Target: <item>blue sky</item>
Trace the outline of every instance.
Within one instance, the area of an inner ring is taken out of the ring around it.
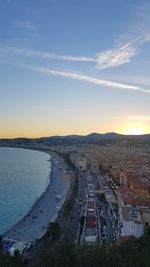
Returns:
[[[80,134],[86,134],[90,132],[103,132],[114,131],[124,133],[150,133],[150,78],[149,74],[150,66],[150,1],[128,0],[54,0],[0,0],[0,6],[0,125],[0,137],[34,136],[46,136],[58,134],[62,135],[75,133]]]

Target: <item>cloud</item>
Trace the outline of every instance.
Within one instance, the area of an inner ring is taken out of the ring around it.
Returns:
[[[136,55],[138,51],[138,46],[146,42],[150,42],[150,35],[148,32],[122,45],[118,48],[115,48],[98,54],[94,57],[63,55],[55,54],[47,52],[37,51],[23,48],[11,47],[0,47],[0,51],[3,56],[7,54],[12,55],[20,55],[24,57],[37,57],[45,59],[52,59],[69,61],[88,62],[95,63],[99,69],[103,69],[115,67],[130,62],[132,57]],[[80,74],[70,72],[66,72],[48,69],[44,68],[32,67],[30,68],[40,72],[45,73],[50,75],[61,76],[72,79],[80,80],[88,82],[93,84],[106,86],[109,87],[116,88],[124,90],[132,90],[146,93],[150,93],[150,90],[142,88],[141,87],[124,83],[104,80],[89,76],[85,76]],[[34,26],[27,21],[19,25],[22,27],[33,28]]]
[[[1,47],[1,50],[3,50],[3,52],[19,55],[22,55],[26,57],[38,57],[46,59],[54,59],[70,61],[91,62],[96,62],[96,59],[91,57],[77,56],[71,56],[55,54],[46,52],[36,51],[28,49],[24,49],[13,47]]]
[[[2,48],[5,52],[10,53],[17,55],[21,55],[27,57],[37,57],[47,59],[52,59],[69,61],[88,62],[95,63],[97,68],[101,70],[103,69],[117,67],[123,64],[130,62],[133,57],[138,54],[138,47],[144,43],[150,41],[150,35],[149,33],[139,36],[133,40],[128,42],[117,48],[114,48],[97,54],[95,57],[79,56],[66,55],[62,55],[46,52],[37,51],[28,49],[13,47],[6,47]],[[24,22],[22,22],[18,24],[19,27],[23,27],[29,29],[33,29],[34,25],[28,21]]]
[[[150,77],[145,75],[135,74],[137,75],[133,74],[133,76],[131,72],[130,74],[126,74],[126,75],[121,74],[113,75],[113,79],[120,81],[124,83],[124,82],[127,83],[135,83],[136,81],[136,84],[140,84],[143,88],[143,86],[149,87],[150,83]]]
[[[145,40],[143,41],[148,42],[150,41],[150,33],[145,35]]]
[[[123,119],[128,120],[133,120],[136,121],[134,120],[143,121],[150,121],[150,116],[136,116],[132,117],[133,116],[129,117],[123,117]]]
[[[150,90],[143,89],[137,86],[135,86],[127,84],[120,83],[112,81],[104,80],[89,76],[87,76],[75,73],[60,71],[44,68],[42,68],[33,66],[28,68],[46,74],[55,76],[59,76],[72,79],[84,81],[90,83],[97,85],[99,85],[113,88],[117,89],[128,90],[132,90],[146,93],[150,93]]]
[[[31,30],[35,29],[35,26],[31,21],[27,20],[22,21],[24,20],[16,20],[16,22],[15,20],[13,24],[14,26],[14,27],[22,29]]]
[[[140,45],[150,41],[150,33],[146,33],[146,34],[141,35],[136,38],[133,40],[126,43],[121,46],[119,46],[116,48],[110,49],[98,54],[97,57],[98,57],[97,62],[97,68],[101,70],[104,69],[110,68],[117,67],[123,64],[130,62],[132,58],[138,54],[139,49]]]
[[[108,50],[99,54],[98,55],[97,65],[98,69],[103,69],[115,67],[119,66],[126,63],[130,62],[132,57],[133,58],[136,55],[138,50],[137,49],[136,45],[139,40],[140,42],[141,37],[138,37],[134,40],[129,42],[118,48],[113,48],[115,49]]]

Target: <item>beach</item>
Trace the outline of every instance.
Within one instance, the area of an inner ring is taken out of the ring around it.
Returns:
[[[51,159],[51,165],[50,182],[46,190],[36,202],[28,214],[11,229],[3,235],[3,241],[18,242],[22,242],[27,243],[32,242],[32,243],[36,241],[42,237],[46,231],[49,223],[54,222],[57,217],[60,210],[67,196],[70,186],[70,174],[66,173],[67,166],[63,158],[56,155],[57,154],[52,154]]]

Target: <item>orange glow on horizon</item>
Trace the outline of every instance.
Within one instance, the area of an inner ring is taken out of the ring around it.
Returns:
[[[145,134],[145,133],[144,129],[140,128],[130,128],[126,131],[128,132],[125,132],[125,134],[130,135],[141,135]]]
[[[142,135],[150,133],[150,126],[149,126],[146,124],[142,122],[130,122],[128,123],[127,123],[121,127],[120,126],[119,133],[121,133],[127,135]]]
[[[113,119],[108,125],[108,123],[104,125],[95,125],[88,127],[88,125],[85,125],[85,129],[83,130],[78,130],[82,128],[77,126],[82,126],[80,125],[73,125],[73,127],[68,128],[68,129],[61,126],[57,129],[53,128],[53,129],[48,125],[40,125],[43,126],[39,128],[36,124],[34,128],[32,127],[28,128],[24,127],[16,127],[15,129],[11,129],[10,127],[4,130],[0,133],[0,139],[2,138],[6,138],[10,139],[15,138],[36,138],[53,136],[57,135],[61,136],[72,135],[87,135],[94,132],[96,133],[100,133],[102,134],[110,132],[114,132],[126,135],[141,135],[150,133],[150,125],[147,124],[143,122],[139,123],[140,122],[130,122],[130,121],[124,124],[122,120],[117,121],[117,120],[113,121]],[[117,126],[120,125],[120,127]]]

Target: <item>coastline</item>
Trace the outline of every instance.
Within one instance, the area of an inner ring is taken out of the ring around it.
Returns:
[[[23,213],[25,214],[20,217],[22,218],[18,218],[17,222],[16,222],[10,226],[8,227],[7,228],[2,234],[1,232],[1,236],[4,237],[7,233],[21,222],[31,211],[42,196],[45,192],[50,184],[51,176],[51,165],[52,167],[51,158],[51,153],[49,152],[47,152],[42,149],[38,149],[23,147],[19,147],[13,146],[15,147],[9,146],[0,146],[0,148],[4,148],[8,149],[6,148],[19,149],[40,152],[47,154],[49,157],[50,158],[45,161],[49,161],[49,163],[47,177],[45,188],[42,191],[35,199],[31,205],[26,212]]]
[[[52,166],[52,161],[51,163],[51,167],[49,175],[49,181],[46,188],[40,196],[38,197],[37,198],[34,203],[29,210],[23,217],[24,218],[22,218],[9,229],[5,232],[4,232],[3,237],[3,239],[5,235],[6,235],[15,228],[26,218],[32,213],[32,211],[36,206],[37,204],[38,206],[38,201],[40,201],[40,200],[43,196],[50,185],[51,180]],[[23,149],[22,146],[21,149]],[[45,151],[41,151],[42,152],[43,152]],[[50,155],[49,152],[48,154]],[[36,149],[35,151],[37,151]],[[39,153],[40,151],[39,149]]]
[[[31,149],[38,151],[46,153],[51,156],[50,162],[51,160],[51,167],[49,179],[49,183],[46,189],[42,194],[35,202],[27,214],[10,229],[5,233],[3,235],[3,241],[20,242],[24,242],[28,243],[30,242],[34,242],[42,237],[46,231],[49,223],[56,220],[58,213],[62,206],[65,200],[69,190],[70,184],[70,176],[63,180],[66,166],[66,164],[63,159],[47,150],[41,149]]]

